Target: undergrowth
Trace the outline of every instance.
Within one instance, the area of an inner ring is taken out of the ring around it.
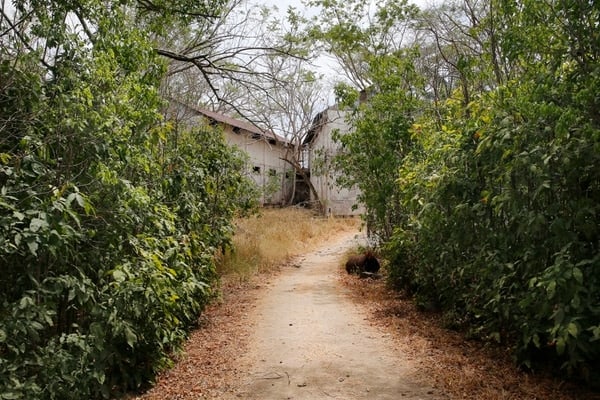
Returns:
[[[236,230],[233,240],[233,246],[218,257],[217,264],[217,269],[220,275],[244,281],[257,273],[266,272],[288,261],[295,256],[312,249],[330,237],[340,232],[358,229],[360,223],[357,218],[343,218],[323,217],[316,215],[313,211],[295,207],[287,208],[263,209],[259,214],[249,217],[239,219],[235,222]]]

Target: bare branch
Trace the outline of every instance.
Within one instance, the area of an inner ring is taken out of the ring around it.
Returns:
[[[172,7],[164,7],[156,4],[149,0],[137,0],[138,5],[140,10],[155,13],[161,14],[167,12],[182,16],[208,19],[219,18],[221,13],[212,13],[204,10],[202,11],[197,11],[186,9],[185,10]]]

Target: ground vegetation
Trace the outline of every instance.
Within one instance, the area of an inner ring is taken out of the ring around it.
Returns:
[[[99,1],[71,2],[2,1],[0,16],[0,269],[0,399],[104,399],[146,384],[157,371],[169,366],[172,353],[183,343],[205,305],[215,296],[217,275],[213,254],[230,243],[234,217],[253,210],[257,203],[252,186],[244,176],[245,157],[227,146],[219,132],[208,127],[178,132],[159,112],[163,104],[159,89],[166,68],[150,32],[173,21],[209,20],[221,11],[222,2],[179,2],[175,4],[139,1],[103,2]]]
[[[536,371],[543,367],[592,384],[598,380],[600,345],[600,285],[600,243],[598,225],[600,182],[597,165],[600,153],[598,105],[600,50],[597,32],[600,10],[595,2],[563,1],[490,1],[450,1],[410,16],[411,41],[395,48],[386,47],[389,41],[373,46],[348,47],[354,42],[374,39],[373,27],[386,26],[382,21],[404,28],[410,6],[404,4],[393,19],[385,6],[364,13],[353,21],[369,21],[368,25],[333,19],[319,22],[317,39],[353,55],[346,60],[360,59],[360,73],[368,86],[338,85],[340,97],[351,111],[352,132],[338,138],[343,150],[337,160],[339,168],[347,174],[339,183],[360,187],[369,225],[389,258],[390,284],[411,294],[422,307],[443,311],[448,326],[508,349],[522,368]],[[322,2],[321,7],[332,15],[345,15],[340,3]],[[368,102],[357,102],[359,89],[368,91]],[[348,82],[356,82],[354,69]],[[365,50],[385,48],[383,53]]]

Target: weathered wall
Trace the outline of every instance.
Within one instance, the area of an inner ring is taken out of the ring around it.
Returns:
[[[316,190],[323,205],[326,214],[343,216],[350,215],[358,215],[364,212],[364,207],[360,206],[353,211],[353,207],[357,204],[356,200],[359,193],[358,189],[354,188],[350,190],[336,186],[336,180],[337,174],[332,170],[331,163],[332,157],[338,152],[338,145],[332,140],[332,135],[336,130],[343,134],[348,132],[349,128],[345,121],[345,112],[332,107],[326,110],[326,119],[323,124],[318,127],[317,133],[310,144],[310,160],[311,180]]]
[[[247,168],[248,173],[259,186],[266,189],[261,200],[263,204],[282,204],[289,199],[291,187],[291,177],[293,173],[291,167],[284,160],[286,150],[285,143],[276,142],[272,140],[270,141],[263,136],[258,136],[242,129],[238,133],[234,132],[231,126],[224,126],[225,138],[230,145],[234,145],[248,153],[250,157],[250,163]],[[275,192],[270,192],[269,187],[278,188]]]
[[[252,126],[247,122],[238,120],[216,113],[202,110],[172,101],[167,112],[170,117],[175,119],[178,124],[189,126],[200,124],[218,125],[223,131],[226,140],[231,146],[235,146],[249,154],[250,159],[247,169],[248,176],[252,178],[262,190],[263,194],[260,200],[262,205],[281,205],[290,199],[292,187],[291,180],[294,173],[291,167],[282,160],[285,156],[287,143],[283,140],[275,140],[270,136],[262,135],[258,129]]]

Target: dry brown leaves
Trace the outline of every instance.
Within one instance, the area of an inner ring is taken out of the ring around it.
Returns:
[[[397,345],[417,367],[422,375],[427,376],[434,381],[436,387],[452,399],[504,400],[540,400],[544,399],[561,400],[584,400],[600,399],[600,394],[588,392],[583,388],[547,376],[527,374],[517,368],[508,354],[501,349],[487,346],[480,342],[467,340],[459,333],[443,328],[438,314],[419,311],[412,302],[386,287],[385,280],[360,279],[353,275],[351,276],[340,270],[339,278],[345,286],[351,289],[352,297],[366,312],[370,322],[385,329],[392,337]]]
[[[379,327],[391,336],[397,346],[416,367],[421,375],[429,377],[437,388],[451,399],[506,400],[599,400],[600,395],[549,377],[526,374],[517,369],[508,354],[497,348],[489,348],[478,342],[465,340],[461,334],[442,328],[438,314],[420,312],[412,302],[387,289],[384,280],[359,279],[348,275],[340,268],[339,279],[349,289],[356,304],[364,310],[371,324]],[[248,320],[261,289],[278,271],[268,274],[263,274],[253,278],[250,282],[224,282],[222,286],[222,300],[209,306],[202,316],[200,328],[193,332],[182,353],[172,369],[158,376],[155,386],[145,394],[131,398],[138,400],[181,400],[218,399],[233,396],[235,385],[245,376],[237,362],[248,346],[248,333],[253,322]]]
[[[202,315],[199,328],[192,333],[174,367],[158,376],[155,386],[145,394],[132,398],[138,400],[180,400],[219,399],[232,392],[235,384],[243,374],[236,362],[247,347],[248,331],[251,325],[248,316],[249,312],[255,305],[257,294],[270,275],[264,274],[246,282],[223,281],[221,300],[214,303],[207,308]]]

